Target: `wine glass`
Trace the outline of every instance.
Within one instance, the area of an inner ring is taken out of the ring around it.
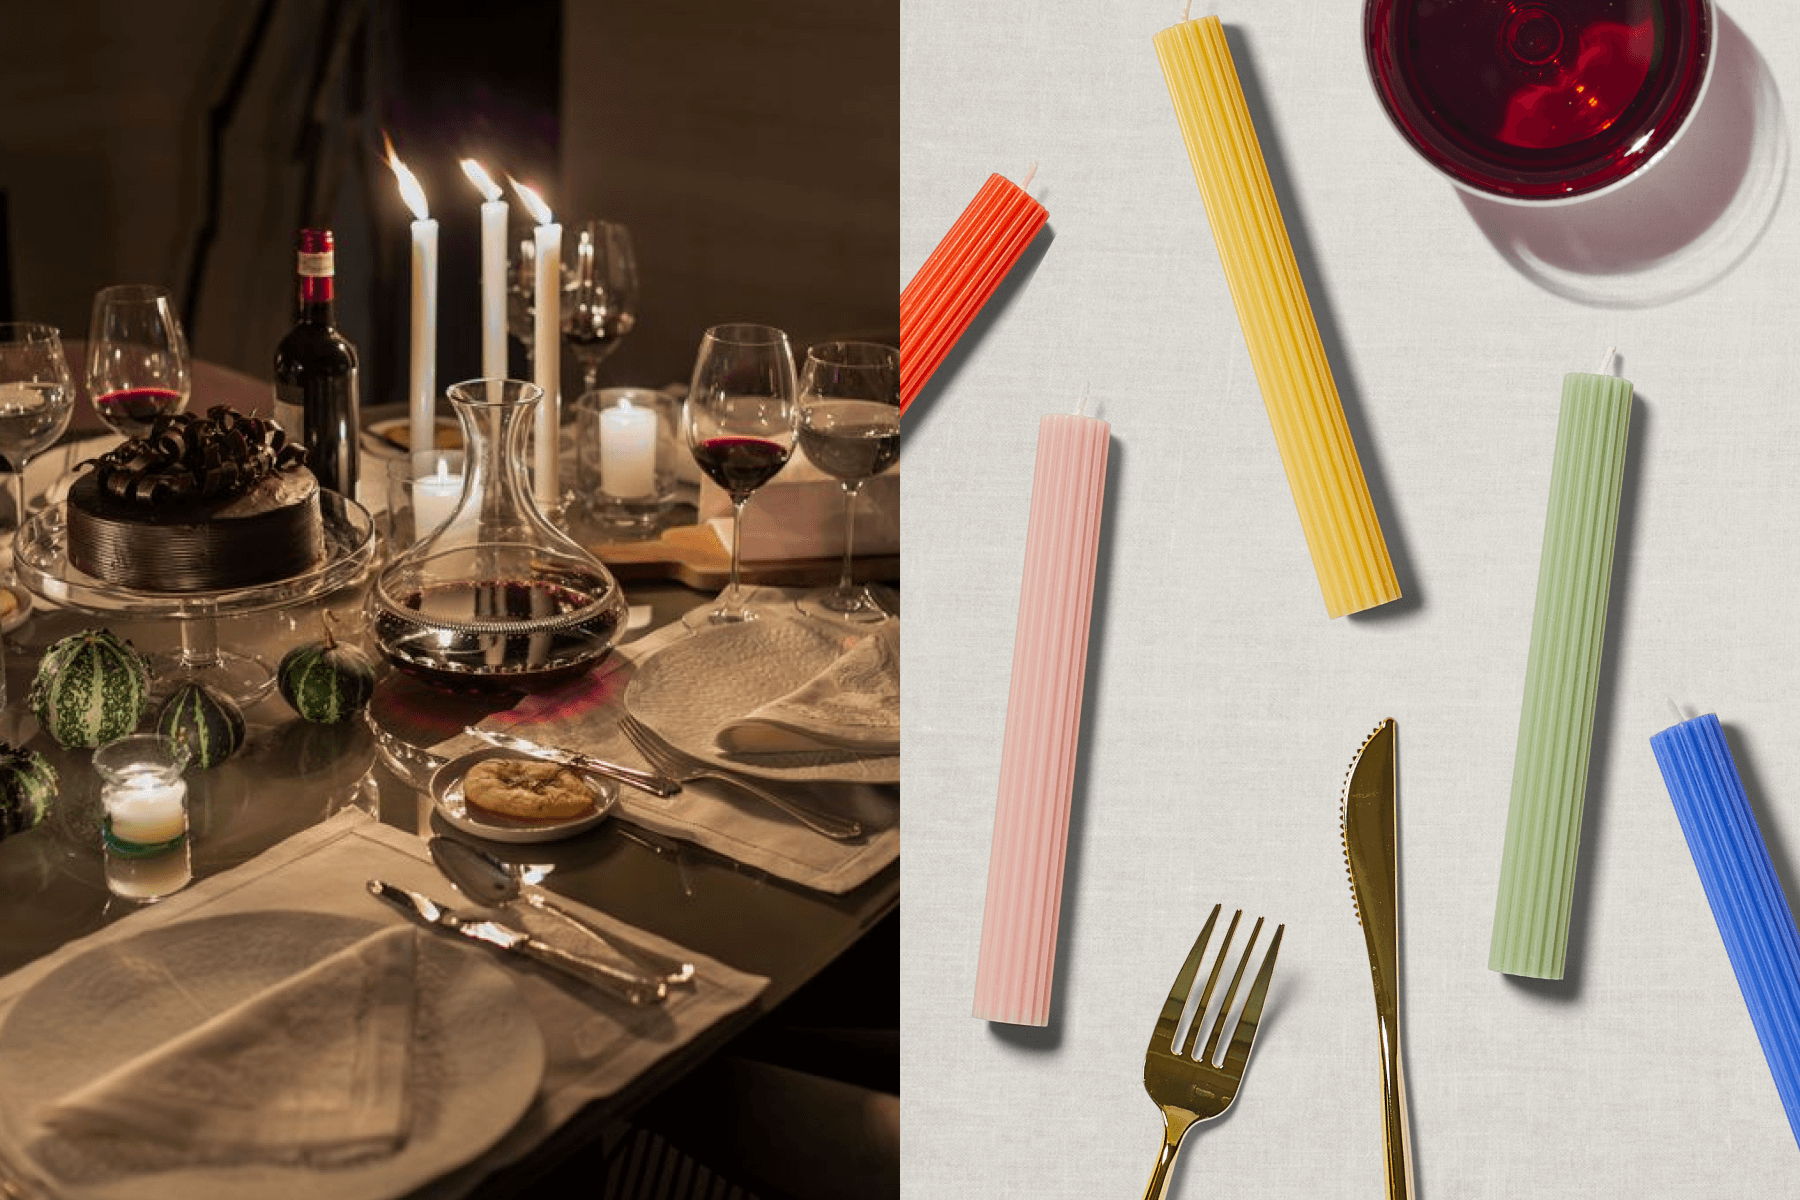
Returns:
[[[74,387],[58,330],[50,325],[30,323],[0,323],[0,449],[10,470],[15,528],[22,526],[26,512],[24,472],[29,459],[55,442],[69,425],[74,403]]]
[[[797,384],[789,340],[781,330],[751,323],[714,326],[703,335],[682,417],[686,442],[699,467],[730,495],[734,508],[730,584],[715,606],[703,613],[689,614],[689,623],[730,624],[754,619],[755,613],[745,604],[740,584],[741,533],[745,508],[752,493],[779,473],[790,457],[797,433]]]
[[[876,343],[834,341],[811,347],[801,376],[799,442],[807,458],[823,472],[839,480],[845,492],[845,544],[840,580],[835,587],[802,596],[798,606],[809,614],[862,623],[886,621],[892,614],[871,589],[852,580],[856,499],[864,483],[896,463],[900,451],[899,351]]]
[[[192,388],[186,340],[167,289],[148,285],[118,285],[102,289],[95,297],[87,346],[87,386],[98,418],[115,431],[129,438],[149,433],[156,416],[184,411]]]
[[[598,369],[636,325],[637,275],[632,241],[626,225],[590,219],[577,226],[573,253],[563,259],[562,337],[581,365],[584,393],[597,390]]]

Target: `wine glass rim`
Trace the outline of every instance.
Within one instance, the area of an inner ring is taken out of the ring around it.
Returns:
[[[43,322],[14,321],[0,323],[0,343],[43,343],[60,342],[60,331],[57,327]]]
[[[899,349],[889,344],[865,340],[833,339],[812,344],[807,349],[808,359],[835,366],[856,367],[877,367],[898,364]]]
[[[148,303],[172,299],[172,294],[168,288],[161,285],[147,284],[116,284],[101,288],[96,294],[96,302]]]
[[[494,380],[482,378],[475,378],[448,385],[446,395],[454,402],[470,406],[494,408],[513,407],[542,400],[545,394],[544,389],[533,382],[513,379]],[[498,382],[501,386],[497,397],[489,397],[490,389],[485,385]]]
[[[773,345],[788,346],[789,342],[787,334],[779,328],[755,323],[728,323],[711,327],[706,330],[704,337],[712,341],[745,346],[769,346]]]

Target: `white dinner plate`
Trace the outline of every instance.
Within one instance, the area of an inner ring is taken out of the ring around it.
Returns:
[[[493,747],[463,755],[444,764],[433,773],[428,789],[438,812],[452,827],[480,838],[507,843],[531,843],[561,840],[585,831],[604,821],[619,801],[615,784],[584,772],[575,772],[594,794],[594,806],[591,812],[564,820],[517,820],[470,805],[463,792],[463,779],[469,769],[482,760],[499,758],[538,762],[544,761],[521,753]]]
[[[723,724],[793,692],[831,665],[860,635],[802,617],[775,613],[741,624],[706,628],[668,645],[640,664],[626,690],[624,701],[629,712],[671,746],[693,758],[738,774],[776,780],[884,784],[899,783],[899,755],[867,755],[846,749],[762,754],[729,754],[715,745],[715,733]]]
[[[0,1030],[0,1120],[15,1154],[28,1150],[35,1167],[49,1169],[83,1197],[124,1200],[145,1194],[143,1163],[130,1170],[91,1150],[72,1156],[52,1138],[35,1141],[37,1110],[187,1031],[202,1020],[263,992],[382,927],[376,923],[346,916],[295,911],[265,911],[196,919],[153,929],[129,939],[96,946],[50,973],[19,999]],[[180,1165],[155,1173],[153,1194],[195,1200],[279,1200],[316,1195],[338,1200],[379,1200],[404,1194],[470,1161],[497,1142],[522,1116],[536,1096],[545,1063],[542,1034],[506,972],[482,955],[426,935],[422,943],[408,1091],[411,1113],[406,1144],[393,1154],[345,1165],[310,1167],[302,1164]],[[204,990],[179,984],[204,979]]]

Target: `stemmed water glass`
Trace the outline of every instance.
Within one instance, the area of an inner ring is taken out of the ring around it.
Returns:
[[[58,330],[50,325],[27,323],[4,323],[0,325],[0,449],[10,470],[15,529],[22,526],[26,512],[25,467],[31,458],[54,443],[68,427],[74,403],[74,387]]]
[[[157,415],[178,413],[186,409],[192,388],[187,343],[167,289],[150,285],[117,285],[102,289],[95,296],[87,345],[86,382],[98,417],[117,433],[131,438],[148,433]]]
[[[745,508],[752,493],[779,473],[790,457],[797,435],[797,380],[788,338],[781,330],[754,324],[732,324],[712,327],[703,336],[683,413],[685,441],[701,469],[730,495],[734,508],[730,585],[711,609],[690,614],[688,623],[731,624],[753,619],[756,613],[745,604],[740,582],[741,535]]]
[[[864,483],[896,463],[900,451],[899,354],[894,347],[862,342],[826,342],[810,348],[800,381],[800,446],[813,465],[841,482],[845,495],[845,543],[840,581],[835,587],[802,596],[798,606],[809,614],[862,623],[886,621],[892,614],[870,587],[853,582],[855,502]]]
[[[575,244],[563,261],[562,338],[579,361],[583,376],[583,394],[597,389],[599,367],[635,326],[637,302],[637,273],[630,231],[622,224],[590,219],[575,227]]]

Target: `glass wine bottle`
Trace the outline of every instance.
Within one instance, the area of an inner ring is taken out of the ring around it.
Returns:
[[[330,230],[304,229],[299,234],[297,315],[295,324],[279,343],[274,360],[274,417],[290,437],[308,447],[308,464],[322,486],[354,500],[359,468],[358,358],[356,349],[335,326],[335,305],[333,235]]]

